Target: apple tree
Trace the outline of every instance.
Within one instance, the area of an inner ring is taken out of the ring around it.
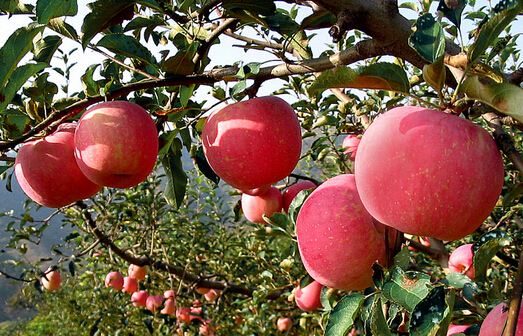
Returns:
[[[0,213],[2,231],[9,237],[0,249],[0,276],[20,285],[10,305],[35,311],[33,318],[2,326],[4,332],[27,335],[59,334],[122,335],[423,335],[520,335],[523,327],[519,314],[523,289],[521,197],[523,98],[520,40],[523,1],[426,0],[412,1],[372,0],[238,0],[98,0],[87,4],[74,0],[0,1],[0,18],[13,29],[0,48],[0,173],[9,194],[19,185],[27,196],[22,210]],[[40,253],[46,234],[62,227],[61,242]]]

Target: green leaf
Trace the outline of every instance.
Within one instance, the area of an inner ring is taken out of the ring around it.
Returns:
[[[9,109],[11,110],[4,110],[0,115],[2,118],[2,127],[7,134],[8,138],[16,138],[20,136],[28,130],[31,122],[30,118],[26,115],[17,110]]]
[[[87,96],[93,96],[99,94],[100,90],[100,88],[98,84],[93,78],[94,72],[96,69],[100,64],[94,64],[89,66],[86,70],[85,74],[81,77],[82,84],[85,92]]]
[[[285,230],[292,227],[293,226],[286,215],[282,213],[276,212],[271,216],[267,216],[263,215],[263,218],[267,223]]]
[[[167,181],[164,192],[164,197],[170,206],[177,208],[181,206],[185,196],[187,183],[187,177],[184,171],[182,163],[182,144],[180,139],[176,138],[171,145],[171,150],[166,154],[162,160],[162,164],[167,177]]]
[[[12,100],[15,95],[23,85],[27,82],[29,78],[50,65],[46,63],[29,63],[17,68],[14,72],[13,72],[9,81],[3,88],[0,88],[0,111],[4,110],[7,106]]]
[[[460,28],[461,19],[461,15],[463,11],[467,4],[467,0],[462,0],[452,1],[453,6],[452,8],[448,7],[445,0],[440,0],[440,2],[438,6],[438,11],[441,11],[446,18],[448,19],[453,23],[459,28]]]
[[[499,3],[496,7],[495,13],[485,24],[481,25],[477,38],[475,42],[468,51],[469,59],[469,63],[473,63],[486,51],[489,46],[493,45],[498,37],[507,26],[515,19],[517,15],[523,11],[523,1],[513,0],[507,0]],[[498,7],[499,4],[504,4],[504,7]]]
[[[307,198],[313,190],[313,188],[305,190],[301,190],[294,198],[289,206],[289,210],[288,211],[290,220],[294,223],[296,223],[296,219],[298,215],[299,211]]]
[[[203,150],[203,146],[199,145],[196,149],[191,151],[192,157],[195,164],[198,168],[204,175],[206,177],[212,181],[216,184],[218,184],[220,180],[220,177],[213,171],[208,162],[204,154]]]
[[[10,168],[12,167],[10,166],[0,166],[0,175],[2,174]]]
[[[485,279],[489,263],[496,253],[506,246],[510,245],[511,241],[509,236],[505,233],[501,231],[492,231],[483,235],[473,246],[473,254],[474,276],[475,281],[480,281]]]
[[[479,76],[474,76],[466,79],[460,87],[460,92],[466,93],[469,98],[475,99],[487,104],[496,109],[496,110],[517,120],[523,123],[523,111],[520,106],[523,106],[523,88],[509,83],[489,83],[485,84],[481,82]]]
[[[50,21],[47,25],[49,28],[58,33],[75,41],[78,40],[78,35],[74,27],[67,23],[63,20],[60,18],[56,18],[51,20]]]
[[[467,275],[457,272],[450,272],[452,273],[447,274],[445,280],[444,278],[443,282],[451,286],[455,287],[459,289],[463,289],[466,285],[470,285],[474,289],[479,292],[479,288],[476,283],[471,280]]]
[[[424,65],[423,70],[423,77],[426,82],[439,93],[441,93],[446,77],[446,68],[444,62],[444,55],[441,55],[434,63]]]
[[[435,61],[445,53],[445,40],[443,28],[439,22],[435,21],[434,17],[429,12],[419,17],[414,26],[416,31],[409,37],[409,44],[424,58],[431,63]]]
[[[329,27],[333,26],[336,22],[336,17],[333,13],[326,11],[315,11],[310,15],[303,19],[300,25],[300,30],[311,29],[315,29],[323,27]]]
[[[0,10],[2,10],[10,14],[34,14],[33,12],[34,6],[29,4],[23,4],[21,3],[17,0],[0,0]]]
[[[72,260],[71,260],[68,265],[69,272],[70,272],[73,277],[75,276],[77,267],[75,262]]]
[[[268,16],[274,14],[276,11],[276,7],[273,0],[224,0],[221,4],[224,9],[224,16],[228,17],[232,17],[260,23],[264,24],[260,17]]]
[[[365,295],[353,294],[344,297],[335,305],[329,316],[325,332],[325,336],[333,336],[346,335],[355,322],[356,318],[365,298]]]
[[[382,306],[382,301],[379,297],[373,304],[371,310],[370,323],[370,327],[372,335],[379,336],[392,336],[385,318]]]
[[[43,30],[45,26],[38,24],[32,23],[28,26],[17,29],[7,40],[0,50],[0,89],[3,88],[11,77],[13,72],[18,66],[19,61],[33,48],[33,40],[35,36]]]
[[[52,19],[57,17],[66,16],[73,16],[77,14],[78,10],[77,1],[75,0],[37,0],[36,11],[37,19],[38,23],[46,24]]]
[[[453,309],[455,294],[454,290],[447,291],[444,286],[439,286],[432,289],[428,294],[415,308],[412,313],[409,325],[410,336],[445,336],[449,324]]]
[[[50,63],[52,58],[54,54],[61,44],[63,40],[59,36],[53,35],[49,35],[38,40],[35,44],[35,48],[33,52],[35,61],[39,62]]]
[[[185,107],[186,106],[187,106],[191,97],[193,96],[194,90],[196,86],[193,84],[189,86],[184,85],[180,85],[180,98],[179,100],[181,105]]]
[[[347,88],[370,89],[384,90],[405,93],[409,93],[409,83],[408,78],[405,72],[400,66],[390,63],[376,63],[366,67],[362,67],[357,72],[347,67],[342,66],[322,72],[311,85],[308,89],[309,93],[313,93],[331,88]]]
[[[399,304],[409,311],[413,311],[416,305],[426,297],[429,292],[430,278],[428,274],[412,271],[406,272],[396,266],[389,272],[390,274],[390,280],[383,285],[382,293],[386,298]]]
[[[105,48],[113,52],[118,55],[133,58],[138,59],[147,63],[154,65],[156,62],[151,52],[145,47],[136,39],[133,37],[122,34],[110,34],[103,37],[97,44],[97,46]]]

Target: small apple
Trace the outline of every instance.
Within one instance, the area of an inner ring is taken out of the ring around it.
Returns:
[[[173,298],[169,298],[165,300],[164,308],[159,312],[162,314],[168,315],[172,315],[175,313],[176,309],[175,305],[175,301]]]
[[[221,292],[220,290],[216,289],[210,289],[204,296],[207,301],[214,301],[218,297]]]
[[[503,302],[495,307],[489,312],[481,325],[479,336],[493,336],[502,335],[503,330],[506,323],[509,309],[507,305]],[[523,304],[522,302],[520,309],[517,321],[517,325],[516,329],[515,336],[523,336]]]
[[[455,249],[450,255],[449,258],[448,265],[450,272],[456,272],[464,274],[473,280],[474,276],[473,253],[473,244],[464,244]]]
[[[284,191],[282,195],[283,199],[283,208],[285,212],[288,212],[290,205],[292,201],[297,195],[300,191],[309,189],[317,187],[315,186],[317,185],[313,182],[308,180],[304,180],[299,182],[298,182],[290,186]]]
[[[466,325],[456,325],[450,324],[447,332],[447,336],[453,335],[459,333],[466,331],[470,326]]]
[[[211,324],[212,323],[212,319],[208,319],[210,320],[203,321],[205,322],[199,326],[199,331],[202,335],[207,336],[209,336],[214,335],[216,331],[216,327]]]
[[[190,323],[191,319],[191,315],[189,315],[191,312],[191,308],[189,307],[178,307],[176,310],[176,318],[181,321],[186,323]]]
[[[122,289],[124,284],[124,280],[122,276],[119,272],[114,271],[107,274],[105,280],[105,286],[108,287],[113,287],[114,290],[120,290]]]
[[[353,134],[349,134],[343,139],[342,146],[345,149],[344,152],[345,155],[350,155],[349,158],[352,161],[354,161],[356,156],[357,149],[361,140],[357,135]]]
[[[295,301],[298,307],[302,310],[306,312],[310,312],[322,307],[321,298],[320,300],[321,291],[324,286],[317,281],[313,281],[303,288],[298,285],[295,295]]]
[[[270,217],[276,212],[280,212],[282,210],[283,202],[282,195],[279,189],[273,186],[271,186],[267,192],[258,196],[254,196],[242,193],[241,200],[242,211],[246,219],[255,223],[266,223],[263,218],[263,215]]]
[[[130,264],[128,270],[128,276],[136,280],[144,280],[147,272],[147,266],[139,266],[132,264]]]
[[[59,271],[57,270],[54,270],[50,271],[46,271],[45,276],[41,278],[41,282],[44,288],[51,291],[58,289],[61,283],[61,275]]]
[[[80,169],[88,179],[100,185],[118,188],[128,188],[136,185],[144,180],[154,168],[157,159],[159,143],[155,123],[147,112],[141,106],[125,101],[110,101],[95,105],[86,111],[79,120],[75,135],[75,157]]]
[[[147,292],[145,291],[137,291],[132,294],[131,299],[133,306],[140,307],[145,307],[149,296]]]
[[[164,293],[164,298],[166,299],[173,298],[175,297],[175,293],[174,290],[170,289],[171,290],[166,290]]]
[[[74,137],[76,124],[66,123],[59,126],[55,132],[43,138],[26,142],[20,149],[15,160],[14,170],[16,179],[27,196],[37,203],[47,207],[58,208],[92,196],[101,190],[103,186],[90,181],[81,171],[74,157]]]
[[[210,291],[210,289],[208,288],[202,287],[198,287],[194,290],[198,293],[203,295]]]
[[[277,327],[280,332],[287,331],[285,330],[290,330],[292,327],[293,323],[290,317],[279,317],[277,321]]]
[[[128,276],[123,278],[123,283],[122,292],[128,293],[131,294],[137,291],[138,289],[138,282],[134,279]]]
[[[152,295],[148,297],[146,301],[146,308],[153,313],[156,313],[162,306],[164,299],[165,298],[161,295]]]

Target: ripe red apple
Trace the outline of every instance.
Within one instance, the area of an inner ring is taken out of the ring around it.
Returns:
[[[74,137],[76,125],[71,123],[67,123],[59,126],[55,132],[43,138],[27,142],[19,149],[15,162],[15,176],[21,188],[32,200],[41,205],[53,208],[58,208],[82,199],[91,197],[101,190],[102,186],[91,181],[82,173],[74,157]]]
[[[189,307],[178,307],[176,310],[176,318],[181,321],[186,323],[190,323],[191,319],[191,315],[189,315],[191,311],[191,308]]]
[[[293,324],[291,318],[287,317],[282,317],[277,319],[277,327],[280,332],[286,331],[291,329]]]
[[[208,292],[204,294],[205,299],[208,301],[214,301],[218,297],[221,292],[221,290],[216,289],[212,289],[208,291]]]
[[[173,298],[175,297],[175,293],[174,290],[166,290],[164,293],[164,298],[166,299]]]
[[[149,296],[147,292],[145,291],[136,291],[138,292],[134,292],[131,296],[131,299],[133,306],[140,307],[145,307]]]
[[[204,153],[214,172],[230,185],[244,192],[253,193],[252,189],[265,188],[283,179],[293,171],[301,154],[302,142],[300,124],[291,106],[282,99],[274,96],[256,98],[228,105],[213,112],[206,120],[202,134],[202,140]],[[253,192],[260,194],[260,189]]]
[[[489,133],[479,126],[465,119],[443,112],[420,107],[411,106],[392,109],[376,119],[365,132],[361,140],[355,162],[355,171],[357,186],[362,201],[369,213],[379,221],[408,234],[431,237],[446,240],[454,240],[462,238],[475,231],[490,214],[499,197],[504,182],[504,167],[498,148]]]
[[[198,287],[194,290],[198,293],[203,295],[209,292],[211,290],[208,288],[202,287]]]
[[[470,326],[466,325],[454,325],[450,324],[447,332],[447,336],[453,335],[459,333],[466,331]]]
[[[504,303],[500,303],[489,312],[486,317],[482,324],[480,329],[479,336],[488,336],[501,335],[505,325],[507,319],[509,307]],[[517,323],[517,327],[516,329],[515,336],[523,336],[523,303],[520,307]]]
[[[109,101],[95,106],[86,111],[80,119],[75,134],[75,155],[78,165],[83,173],[92,181],[98,184],[118,188],[126,188],[134,186],[143,181],[154,168],[158,152],[158,136],[155,124],[148,113],[141,107],[133,103],[122,101]]]
[[[346,155],[350,155],[349,158],[352,161],[354,161],[356,156],[357,149],[361,140],[357,135],[353,134],[348,134],[344,139],[342,143],[342,148],[344,148],[344,154]]]
[[[270,217],[276,212],[280,212],[282,210],[283,202],[282,195],[279,189],[273,186],[271,186],[268,191],[261,195],[257,196],[253,196],[243,193],[241,197],[241,205],[244,216],[248,220],[255,223],[266,223],[263,218],[263,215]]]
[[[304,180],[299,182],[298,182],[290,186],[284,191],[282,195],[283,197],[283,209],[287,212],[292,201],[297,195],[300,191],[309,189],[317,187],[315,186],[317,185],[313,182],[308,180]]]
[[[310,312],[322,307],[321,298],[320,300],[321,291],[324,286],[317,281],[313,281],[302,289],[299,284],[295,293],[295,301],[298,307],[302,310],[306,312]]]
[[[204,321],[199,327],[199,331],[202,335],[206,336],[210,336],[215,334],[216,332],[216,327],[211,324],[212,323],[212,319],[211,319]]]
[[[58,289],[61,283],[61,275],[59,271],[58,270],[54,270],[52,271],[48,271],[46,272],[44,277],[41,278],[41,282],[44,288],[51,291]]]
[[[162,314],[169,315],[173,315],[175,312],[176,311],[175,302],[173,298],[169,298],[165,300],[164,308],[159,312]]]
[[[323,285],[331,288],[349,290],[359,290],[372,286],[372,266],[375,261],[380,261],[383,265],[386,253],[385,237],[377,229],[371,216],[365,209],[360,199],[356,188],[355,177],[351,174],[344,174],[332,178],[326,181],[312,192],[302,206],[297,217],[296,232],[301,259],[309,275]]]
[[[123,292],[131,294],[137,291],[138,289],[138,282],[134,279],[128,276],[123,278],[123,285],[122,290]]]
[[[139,266],[132,264],[130,264],[128,268],[128,276],[136,280],[144,280],[147,272],[147,266]]]
[[[120,290],[122,289],[124,284],[124,280],[122,276],[119,272],[114,271],[107,274],[105,280],[105,286],[108,287],[113,287],[114,290]]]
[[[151,295],[150,297],[149,295],[146,301],[146,308],[153,313],[156,313],[162,306],[164,299],[165,298],[161,295]]]
[[[473,280],[474,276],[473,253],[473,244],[464,244],[455,249],[450,255],[449,258],[448,265],[450,272],[458,272],[466,275]]]

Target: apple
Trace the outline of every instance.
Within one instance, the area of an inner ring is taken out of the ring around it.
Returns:
[[[140,307],[145,307],[149,296],[147,292],[145,291],[136,291],[138,292],[134,292],[131,296],[131,299],[133,306]]]
[[[144,280],[147,272],[147,266],[139,266],[132,264],[130,264],[128,270],[128,276],[136,280]]]
[[[162,314],[168,315],[172,315],[175,313],[176,309],[175,305],[175,301],[173,298],[169,298],[165,300],[164,308],[159,312]]]
[[[218,297],[221,292],[220,290],[216,289],[210,289],[204,296],[207,301],[214,301]]]
[[[114,290],[120,290],[123,288],[124,284],[124,280],[122,276],[119,272],[113,271],[114,272],[110,272],[106,275],[105,282],[105,286],[108,287],[113,287]]]
[[[298,307],[302,310],[306,312],[311,312],[323,306],[320,299],[321,291],[324,286],[320,283],[316,281],[313,281],[302,289],[299,284],[295,293],[295,301]]]
[[[466,275],[473,280],[474,276],[473,253],[473,244],[465,244],[458,247],[450,254],[449,258],[448,265],[450,272],[458,272]]]
[[[198,293],[203,295],[209,292],[211,290],[208,288],[202,287],[198,287],[194,290]]]
[[[178,307],[176,310],[176,318],[181,321],[186,323],[190,323],[191,319],[192,321],[191,315],[189,315],[191,312],[191,308],[189,307]]]
[[[290,186],[284,191],[282,195],[283,199],[283,211],[288,212],[290,205],[292,201],[297,195],[300,191],[309,189],[317,187],[315,186],[317,185],[313,182],[308,180],[305,180],[298,182]]]
[[[447,336],[453,335],[459,333],[461,333],[467,330],[470,326],[466,325],[456,325],[450,324],[447,332]]]
[[[481,325],[479,336],[487,336],[502,335],[502,333],[506,323],[509,309],[507,305],[502,302],[495,307],[489,312]],[[523,336],[523,303],[520,307],[515,335],[516,336]]]
[[[101,190],[103,186],[90,181],[81,171],[74,156],[74,137],[76,124],[66,123],[60,125],[54,133],[39,139],[26,142],[20,149],[15,160],[14,172],[17,181],[25,194],[35,202],[46,207],[58,208],[92,196]]]
[[[296,222],[296,231],[299,250],[301,259],[309,275],[321,284],[330,288],[348,290],[361,290],[373,285],[372,274],[372,266],[375,261],[380,261],[383,266],[386,259],[386,251],[385,236],[377,230],[372,217],[365,209],[360,199],[353,174],[342,174],[327,180],[313,191],[306,200],[299,211]]]
[[[44,288],[50,291],[54,291],[54,290],[58,289],[61,283],[61,275],[59,271],[57,270],[53,270],[45,272],[45,276],[41,278],[41,282]]]
[[[357,135],[353,134],[349,134],[343,139],[342,144],[342,148],[345,149],[343,153],[346,155],[349,155],[349,159],[354,162],[356,155],[357,149],[361,140]]]
[[[302,141],[300,124],[292,107],[282,99],[274,96],[266,96],[227,105],[212,112],[205,122],[202,134],[202,141],[204,154],[209,164],[216,174],[230,185],[246,193],[258,195],[262,194],[264,189],[288,176],[294,169],[301,155]]]
[[[128,276],[123,278],[123,283],[122,292],[128,293],[131,294],[137,291],[138,289],[138,281]]]
[[[210,336],[215,334],[216,330],[216,327],[211,324],[212,323],[212,319],[211,319],[204,321],[199,327],[199,331],[202,335],[206,336]]]
[[[277,321],[277,327],[280,332],[286,331],[291,329],[293,324],[291,318],[287,317],[279,317]]]
[[[280,212],[282,210],[283,202],[282,194],[278,188],[271,186],[267,192],[262,195],[254,196],[244,193],[241,196],[241,205],[244,216],[248,220],[255,223],[266,223],[263,218],[263,215],[270,217],[276,212]]]
[[[363,134],[355,161],[355,173],[357,186],[362,202],[369,213],[379,221],[407,234],[430,237],[450,241],[462,238],[474,232],[490,214],[500,195],[504,179],[504,170],[502,158],[496,145],[490,134],[481,127],[463,118],[443,112],[415,106],[393,108],[376,119]]]
[[[161,295],[151,295],[150,297],[149,295],[146,301],[146,308],[153,313],[155,313],[161,308],[164,301],[164,297]]]
[[[166,290],[164,293],[164,298],[166,299],[173,298],[175,297],[175,293],[174,290]]]
[[[75,134],[75,149],[74,153],[80,170],[93,182],[102,185],[118,188],[128,188],[136,185],[144,180],[154,168],[158,152],[158,136],[155,124],[149,114],[141,107],[133,103],[125,101],[110,101],[96,105],[85,112],[80,119]]]

